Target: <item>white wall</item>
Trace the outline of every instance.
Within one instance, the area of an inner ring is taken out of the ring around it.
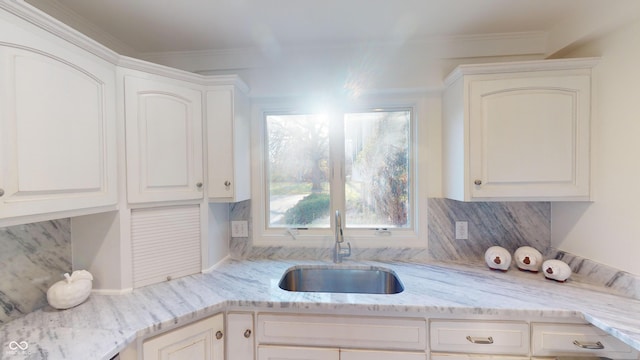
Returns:
[[[601,63],[596,67],[594,75],[595,95],[594,117],[592,127],[593,187],[595,201],[591,203],[556,203],[552,205],[552,247],[636,274],[640,273],[640,179],[640,20],[622,29],[588,43],[570,53],[565,57],[601,56]]]
[[[229,208],[228,204],[211,203],[210,204],[202,206],[207,208],[203,210],[207,212],[208,236],[207,235],[208,243],[204,248],[207,248],[208,256],[205,263],[203,261],[203,270],[207,270],[211,268],[227,257],[230,254],[229,245],[230,234],[229,229]]]

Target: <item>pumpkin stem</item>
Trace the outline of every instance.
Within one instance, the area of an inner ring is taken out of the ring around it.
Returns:
[[[70,273],[64,273],[64,276],[68,284],[70,284],[72,281],[72,279],[70,275],[68,274]]]

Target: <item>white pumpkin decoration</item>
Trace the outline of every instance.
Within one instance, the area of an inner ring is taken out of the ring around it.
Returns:
[[[538,272],[542,263],[543,257],[541,253],[536,249],[532,247],[528,246],[522,246],[515,251],[514,255],[515,261],[519,269],[521,270],[533,272]]]
[[[485,255],[485,261],[489,268],[497,270],[506,271],[509,269],[512,259],[511,254],[505,248],[498,246],[492,246],[486,250]]]
[[[47,299],[50,305],[57,309],[67,309],[78,305],[85,301],[89,297],[92,287],[92,283],[93,277],[87,270],[77,270],[70,275],[67,273],[64,274],[65,280],[58,281],[49,288],[47,292]]]
[[[545,261],[542,266],[543,272],[546,278],[560,282],[564,282],[570,277],[572,273],[571,269],[568,264],[560,260],[551,259]]]

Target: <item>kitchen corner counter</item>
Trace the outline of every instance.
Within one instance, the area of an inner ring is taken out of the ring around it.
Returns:
[[[424,264],[393,262],[348,261],[338,266],[382,266],[394,270],[406,287],[403,293],[391,295],[346,294],[286,292],[278,287],[279,279],[288,268],[297,265],[326,265],[331,263],[305,260],[227,260],[210,273],[194,275],[138,289],[129,294],[116,296],[93,295],[84,303],[72,309],[61,311],[45,308],[8,323],[0,328],[1,359],[109,359],[139,337],[184,324],[231,308],[262,309],[317,312],[370,314],[408,314],[430,316],[446,316],[505,319],[528,317],[535,318],[582,318],[640,351],[640,301],[610,294],[603,290],[572,281],[560,283],[545,279],[543,275],[512,270],[504,273],[490,270],[482,264],[466,265],[443,263]]]

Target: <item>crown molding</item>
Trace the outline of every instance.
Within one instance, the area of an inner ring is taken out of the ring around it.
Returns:
[[[21,18],[51,33],[112,63],[136,69],[149,69],[153,72],[167,74],[192,81],[193,75],[174,71],[168,67],[180,69],[187,72],[205,74],[220,71],[229,71],[262,67],[270,64],[275,61],[256,47],[177,52],[137,53],[132,49],[85,21],[81,17],[67,9],[56,0],[38,1],[39,4],[86,31],[90,32],[92,37],[83,34],[71,27],[22,0],[0,0],[0,7]],[[542,55],[547,52],[548,34],[544,32],[522,32],[438,37],[418,41],[366,43],[351,43],[295,46],[283,47],[281,55],[285,57],[289,54],[307,54],[311,56],[334,52],[345,52],[357,49],[375,49],[381,51],[400,50],[418,51],[432,58],[449,59],[529,55]],[[114,51],[92,38],[99,38],[119,51]],[[166,68],[160,68],[150,63],[162,64]]]
[[[448,59],[492,57],[533,55],[543,56],[546,52],[548,34],[544,32],[521,32],[517,33],[499,33],[491,34],[437,37],[419,41],[364,43],[350,43],[315,45],[283,46],[280,54],[285,60],[288,54],[305,55],[312,57],[321,56],[330,53],[350,52],[355,50],[368,49],[382,52],[401,51],[417,51],[431,58]],[[203,73],[219,71],[241,70],[267,66],[275,61],[256,47],[227,49],[198,51],[139,53],[140,58],[189,71]]]
[[[193,83],[204,86],[210,86],[233,85],[245,93],[249,91],[247,84],[237,75],[204,75],[146,61],[120,54],[45,13],[22,0],[0,0],[0,8],[70,43],[99,57],[108,62],[120,67],[147,72]]]
[[[258,48],[249,47],[245,48],[213,49],[207,50],[187,51],[153,52],[139,53],[137,57],[152,62],[174,67],[193,72],[204,73],[218,71],[231,71],[235,70],[256,68],[264,66],[269,60]]]
[[[599,63],[600,58],[594,57],[588,58],[547,59],[540,60],[509,62],[479,64],[459,65],[445,78],[444,83],[445,87],[450,85],[464,75],[475,75],[520,72],[545,71],[562,70],[590,69]]]
[[[141,71],[148,73],[167,77],[178,80],[184,81],[203,86],[233,86],[245,93],[249,93],[249,87],[239,76],[234,74],[222,75],[204,75],[182,70],[172,67],[149,62],[147,61],[120,55],[117,65],[122,68]]]
[[[58,20],[21,0],[2,0],[0,3],[0,8],[40,28],[109,62],[114,64],[118,62],[119,54]]]
[[[30,5],[48,14],[61,21],[119,54],[135,57],[137,56],[136,51],[127,44],[116,38],[91,22],[87,20],[68,7],[60,3],[59,0],[30,0],[30,4],[36,5]]]

